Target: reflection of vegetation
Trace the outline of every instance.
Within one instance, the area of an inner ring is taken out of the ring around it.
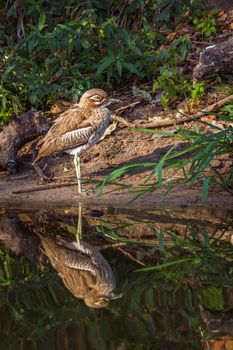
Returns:
[[[155,271],[160,273],[162,277],[169,280],[182,282],[187,275],[191,273],[197,277],[208,276],[209,281],[215,283],[222,280],[222,283],[232,283],[232,278],[230,265],[233,261],[233,253],[231,244],[209,235],[205,227],[198,230],[194,227],[187,226],[185,236],[181,236],[176,233],[166,229],[158,231],[149,222],[148,226],[154,234],[157,239],[157,243],[148,242],[146,243],[142,240],[138,240],[122,237],[117,234],[118,228],[114,229],[109,229],[105,226],[100,225],[99,232],[105,236],[110,237],[116,241],[123,242],[133,245],[147,247],[148,251],[156,249],[160,256],[161,264],[159,261],[156,265],[137,270],[145,272]]]
[[[9,287],[13,286],[22,285],[26,283],[33,283],[39,281],[43,275],[43,273],[37,273],[37,269],[31,269],[31,266],[27,259],[23,257],[19,258],[18,264],[15,260],[7,251],[0,250],[0,287],[6,286],[10,286]]]
[[[107,309],[99,310],[88,309],[83,302],[74,298],[65,288],[57,275],[49,269],[40,273],[28,259],[13,256],[1,250],[0,278],[2,282],[0,307],[1,319],[1,342],[0,349],[26,349],[48,348],[52,350],[57,348],[58,343],[62,349],[68,343],[69,348],[114,349],[121,344],[125,344],[125,348],[154,349],[161,347],[168,349],[180,348],[185,349],[199,349],[205,331],[200,314],[206,307],[209,312],[216,311],[223,313],[233,309],[230,298],[226,297],[226,287],[232,292],[233,281],[232,276],[232,246],[226,241],[219,239],[220,224],[215,224],[219,232],[208,233],[204,224],[194,225],[189,224],[185,226],[173,224],[173,230],[168,228],[169,220],[175,220],[174,216],[158,216],[156,220],[152,214],[141,213],[146,217],[141,221],[137,210],[134,218],[132,214],[115,217],[113,215],[97,218],[84,217],[84,236],[88,241],[109,248],[101,251],[113,268],[117,277],[117,288],[125,292],[123,299],[110,303]],[[31,232],[40,231],[52,238],[53,231],[64,235],[68,223],[71,227],[75,224],[73,217],[58,213],[56,222],[55,211],[49,216],[49,212],[35,216],[31,215],[21,215],[21,227],[30,228]],[[140,272],[141,267],[138,262],[144,263],[145,267],[153,266],[162,267],[146,272]],[[229,229],[229,219],[222,223],[222,234]],[[112,246],[113,238],[115,243],[124,241],[126,245]],[[98,229],[98,238],[91,230],[92,226]],[[171,264],[183,259],[182,263]]]
[[[201,296],[203,305],[210,310],[215,311],[223,311],[224,309],[224,302],[223,293],[221,288],[213,287],[212,286],[206,288],[201,291]]]
[[[122,304],[113,305],[101,312],[101,320],[98,312],[93,313],[82,304],[71,297],[53,275],[48,278],[20,288],[16,287],[8,291],[8,298],[2,296],[0,305],[1,313],[1,319],[5,321],[2,326],[1,349],[17,349],[20,343],[23,349],[30,349],[39,344],[46,344],[51,349],[55,349],[55,342],[66,342],[74,343],[78,346],[85,346],[87,341],[93,349],[109,349],[109,344],[114,347],[122,342],[130,346],[134,344],[141,345],[158,344],[169,330],[168,344],[181,343],[191,344],[192,340],[188,330],[188,325],[191,321],[189,312],[186,317],[182,316],[183,305],[171,317],[168,305],[175,305],[180,300],[173,297],[171,286],[156,285],[157,277],[144,278],[134,275],[125,284],[126,294]],[[195,325],[198,321],[194,312],[192,318]],[[3,338],[3,334],[11,334],[11,336]],[[185,294],[184,289],[181,294]],[[161,296],[163,300],[161,305]]]

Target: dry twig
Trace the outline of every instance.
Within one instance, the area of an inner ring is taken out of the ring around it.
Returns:
[[[116,115],[113,115],[112,119],[122,124],[126,127],[133,128],[141,128],[139,127],[148,128],[153,128],[166,127],[175,125],[200,119],[200,118],[206,114],[206,113],[211,112],[219,108],[232,101],[233,99],[233,95],[230,95],[206,107],[206,108],[199,112],[191,116],[186,117],[182,117],[178,119],[168,120],[162,120],[145,123],[137,122],[139,123],[133,122],[131,122],[127,121],[121,117]],[[129,107],[125,106],[126,107],[125,109]],[[131,107],[131,105],[128,106]]]
[[[135,101],[128,104],[124,106],[120,107],[115,110],[115,112],[119,112],[117,113],[124,111],[126,109],[131,108],[141,103],[142,102],[140,99],[139,101]]]
[[[43,185],[36,186],[20,190],[14,191],[13,190],[13,194],[27,193],[32,192],[57,188],[66,187],[77,185],[77,181],[73,182],[61,183],[59,183]]]

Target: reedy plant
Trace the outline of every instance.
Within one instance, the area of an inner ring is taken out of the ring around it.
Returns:
[[[205,204],[207,198],[209,185],[214,183],[220,185],[227,191],[232,194],[231,186],[233,182],[233,168],[229,169],[227,174],[222,175],[212,166],[212,162],[219,157],[225,155],[230,158],[232,153],[233,133],[233,117],[229,114],[225,116],[221,114],[216,114],[216,117],[221,121],[229,125],[223,131],[220,127],[204,122],[198,121],[194,130],[190,130],[178,127],[176,132],[173,134],[165,131],[139,128],[134,130],[135,131],[154,134],[158,134],[179,140],[179,143],[175,143],[158,162],[139,163],[123,167],[114,171],[108,176],[96,187],[101,189],[109,183],[116,182],[120,185],[116,180],[121,176],[129,172],[141,169],[150,170],[150,174],[145,178],[144,185],[140,187],[131,185],[131,189],[134,194],[132,200],[140,196],[152,191],[159,186],[163,184],[168,185],[165,194],[169,191],[176,185],[177,181],[172,179],[168,179],[164,177],[164,171],[169,169],[180,170],[184,174],[178,178],[185,183],[194,183],[201,181],[203,185],[202,192],[203,203]],[[203,134],[197,126],[204,123],[211,131],[211,133]],[[185,145],[179,150],[176,149],[181,140]],[[228,111],[227,106],[223,110]]]

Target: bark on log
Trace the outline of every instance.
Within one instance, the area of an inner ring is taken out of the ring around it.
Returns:
[[[41,111],[32,110],[25,113],[20,116],[14,116],[10,124],[5,127],[0,134],[0,167],[7,170],[11,173],[15,173],[16,169],[17,161],[17,154],[19,149],[28,142],[41,135],[47,132],[49,128],[49,124]]]
[[[228,11],[232,9],[233,9],[233,0],[208,0],[204,2],[203,1],[203,6],[204,4],[205,8],[210,10],[211,9],[217,8],[223,10]]]
[[[215,74],[233,74],[233,35],[228,40],[218,44],[211,46],[207,48],[201,53],[199,62],[194,69],[193,73],[193,77],[197,80],[203,79],[207,76]]]

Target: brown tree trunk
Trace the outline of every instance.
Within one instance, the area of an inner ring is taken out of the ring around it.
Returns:
[[[41,135],[45,133],[49,129],[49,125],[47,121],[42,112],[34,110],[25,113],[20,116],[14,116],[10,124],[5,127],[0,134],[0,167],[7,170],[11,173],[15,173],[16,169],[17,161],[17,154],[19,149],[28,142]]]

